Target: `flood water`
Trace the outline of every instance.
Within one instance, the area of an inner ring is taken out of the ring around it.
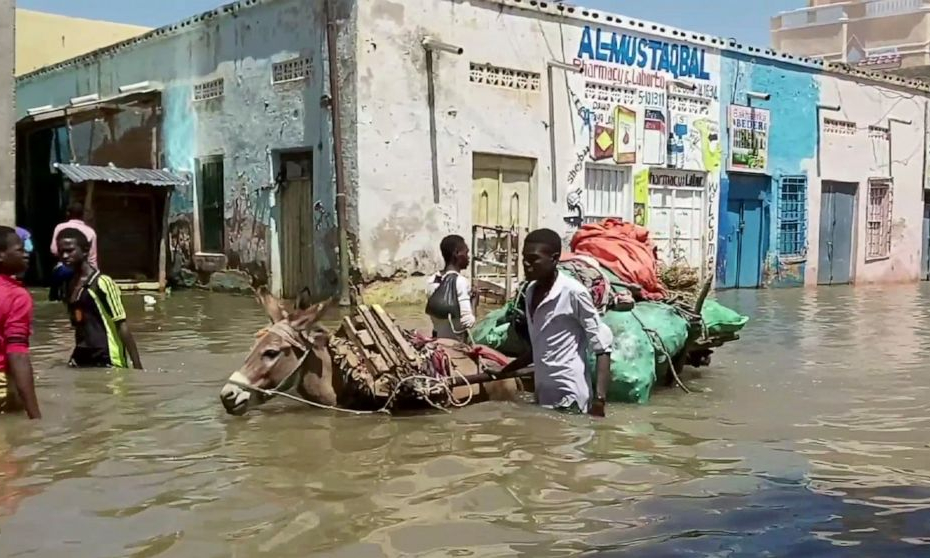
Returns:
[[[242,359],[264,318],[250,298],[192,292],[176,293],[146,312],[139,296],[128,296],[126,303],[148,373],[75,371],[64,368],[72,337],[60,306],[39,302],[34,354],[44,421],[35,424],[16,417],[0,417],[0,557],[186,557],[573,556],[930,556],[930,284],[876,288],[723,292],[720,301],[753,317],[741,340],[715,353],[712,367],[685,376],[695,394],[660,389],[648,406],[612,405],[606,420],[556,415],[525,405],[488,403],[445,415],[398,418],[339,416],[276,400],[244,417],[227,417],[217,398],[221,385]],[[419,308],[397,313],[413,320]]]

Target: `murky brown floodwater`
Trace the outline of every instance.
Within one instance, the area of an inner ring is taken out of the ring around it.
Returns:
[[[44,303],[37,310],[36,359],[44,421],[35,425],[11,416],[0,420],[0,557],[139,557],[472,556],[567,556],[584,552],[652,556],[823,556],[929,556],[930,541],[930,284],[883,289],[835,289],[721,293],[720,300],[754,317],[742,341],[717,353],[713,366],[688,381],[702,393],[660,391],[649,406],[612,405],[608,420],[558,416],[515,404],[484,404],[448,415],[401,418],[335,416],[278,400],[242,419],[226,416],[218,401],[218,390],[248,348],[264,318],[250,298],[180,292],[146,313],[138,296],[126,300],[149,373],[74,371],[64,368],[71,337],[60,307]]]

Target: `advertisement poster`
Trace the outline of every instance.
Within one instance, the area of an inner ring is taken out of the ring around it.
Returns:
[[[675,169],[715,172],[719,168],[722,150],[720,143],[718,122],[705,115],[699,115],[677,112],[671,112],[669,116],[668,153],[667,167]]]
[[[730,148],[728,169],[737,171],[759,173],[765,173],[767,166],[767,145],[770,120],[770,112],[766,109],[734,105],[730,105],[729,110]]]
[[[648,221],[647,214],[647,210],[649,198],[649,169],[644,169],[635,175],[634,180],[634,224],[642,226],[646,226]]]
[[[636,114],[634,110],[621,106],[617,106],[614,111],[614,131],[615,135],[614,148],[614,159],[617,164],[631,164],[636,162]]]
[[[647,165],[652,165],[661,166],[665,164],[667,149],[667,133],[666,118],[663,110],[659,108],[646,108],[644,116],[643,151],[643,163]]]

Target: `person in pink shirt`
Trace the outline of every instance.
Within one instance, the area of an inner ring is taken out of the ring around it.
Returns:
[[[58,258],[58,248],[56,240],[60,232],[67,228],[71,228],[79,230],[87,238],[90,243],[90,250],[88,254],[88,263],[96,269],[99,269],[97,254],[97,236],[93,228],[92,228],[84,222],[84,208],[82,204],[78,202],[72,202],[68,208],[68,220],[56,226],[52,236],[51,253]]]
[[[36,395],[32,366],[29,353],[29,344],[32,331],[33,301],[29,293],[16,278],[26,271],[28,260],[23,241],[12,227],[0,226],[0,412],[25,410],[30,419],[40,419],[41,415]]]

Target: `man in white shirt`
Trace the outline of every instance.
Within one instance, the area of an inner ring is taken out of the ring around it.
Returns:
[[[525,299],[531,350],[506,366],[503,371],[510,372],[533,365],[537,401],[541,406],[569,412],[588,412],[596,416],[604,416],[610,377],[610,348],[614,338],[611,331],[602,321],[586,288],[576,280],[559,272],[557,268],[561,251],[561,238],[553,230],[541,229],[530,233],[525,239],[522,253],[525,275],[530,282]],[[585,362],[585,351],[588,347],[595,352],[597,380],[593,402]]]
[[[430,277],[427,286],[427,296],[428,300],[427,309],[433,323],[433,334],[434,338],[454,339],[463,342],[467,341],[467,332],[476,324],[475,309],[478,300],[473,295],[469,281],[462,275],[462,271],[468,268],[470,261],[470,257],[468,245],[460,235],[449,235],[441,241],[440,248],[445,265],[443,271]],[[445,312],[440,315],[429,312],[431,305],[429,300],[445,281],[454,281],[457,312]]]

